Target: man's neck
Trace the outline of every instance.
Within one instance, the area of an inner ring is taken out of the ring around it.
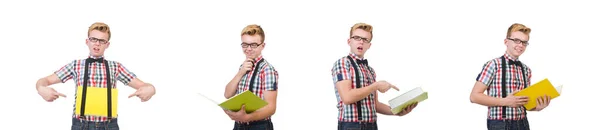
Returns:
[[[350,53],[355,56],[359,59],[364,59],[364,54],[362,55],[358,55],[357,53],[351,52]]]
[[[516,60],[520,57],[516,56],[513,56],[511,53],[507,52],[505,53],[512,59]]]

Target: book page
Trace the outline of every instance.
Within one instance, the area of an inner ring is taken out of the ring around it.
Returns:
[[[555,86],[556,91],[560,94],[562,94],[562,91],[561,93],[563,85],[562,84],[560,85]]]
[[[212,102],[216,105],[220,104],[219,103],[212,99],[201,93],[196,93],[200,95],[206,99],[210,100]]]

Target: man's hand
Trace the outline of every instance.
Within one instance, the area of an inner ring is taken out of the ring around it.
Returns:
[[[418,104],[418,102],[417,102],[415,103],[414,103],[403,109],[400,113],[399,113],[395,115],[402,116],[403,116],[411,112]]]
[[[128,96],[130,97],[127,98],[130,98],[134,96],[136,96],[140,98],[142,102],[146,102],[147,101],[155,94],[155,90],[154,86],[148,85],[149,86],[144,86],[139,88],[136,92]]]
[[[67,98],[65,97],[67,96],[63,94],[58,92],[52,88],[50,87],[38,87],[37,89],[38,93],[42,98],[48,102],[52,102],[58,98],[59,96]]]
[[[513,107],[513,108],[522,106],[528,102],[529,98],[526,96],[514,96],[514,94],[518,91],[514,91],[506,97],[505,97],[503,101],[504,101],[504,106],[506,106]]]
[[[250,71],[253,67],[254,61],[253,59],[246,59],[243,63],[241,68],[240,69],[240,73],[246,73]]]
[[[224,109],[224,111],[231,119],[236,121],[239,122],[246,123],[244,122],[249,122],[249,118],[250,118],[248,114],[245,111],[245,107],[243,104],[241,108],[239,111],[235,112],[234,112],[227,110]]]
[[[388,81],[380,80],[382,81],[378,81],[374,83],[379,84],[377,87],[378,91],[382,93],[383,93],[387,92],[390,88],[396,89],[394,90],[399,91],[399,89],[395,86],[387,82]]]
[[[549,97],[551,96],[545,95],[543,96],[541,96],[537,98],[537,104],[535,108],[532,110],[536,111],[540,111],[547,107],[550,103],[551,98]]]

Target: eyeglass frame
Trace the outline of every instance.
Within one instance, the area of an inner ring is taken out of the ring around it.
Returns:
[[[357,41],[364,41],[362,42],[370,44],[372,42],[370,41],[371,39],[366,38],[359,36],[354,35],[356,36],[351,36],[350,38]]]
[[[257,48],[262,45],[264,45],[264,42],[259,44],[257,43],[242,43],[240,44],[242,48],[248,48],[249,47],[253,49]]]
[[[94,37],[88,37],[88,39],[87,40],[94,43],[99,43],[100,44],[105,45],[110,41],[107,40]]]
[[[521,44],[525,46],[528,46],[529,44],[529,42],[528,41],[524,41],[520,39],[516,38],[505,38],[512,41],[516,44]]]

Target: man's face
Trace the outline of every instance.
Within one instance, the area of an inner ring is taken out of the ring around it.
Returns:
[[[372,37],[370,33],[361,29],[357,29],[353,31],[352,36],[348,39],[348,43],[351,48],[351,52],[359,56],[359,57],[363,57],[366,52],[370,47],[371,43],[370,42]]]
[[[88,47],[91,55],[95,57],[99,57],[104,55],[104,53],[105,49],[109,47],[110,42],[108,42],[108,34],[106,33],[101,32],[97,30],[92,30],[86,40],[86,44]]]
[[[243,51],[246,56],[246,58],[253,59],[258,57],[259,56],[260,56],[265,44],[261,42],[261,36],[257,35],[242,35],[241,40],[242,38],[242,44],[241,44]]]
[[[525,34],[521,32],[517,31],[516,32],[512,32],[510,37],[505,39],[504,42],[507,47],[507,51],[509,55],[511,55],[515,57],[518,57],[524,53],[528,45],[529,38],[530,37]]]

